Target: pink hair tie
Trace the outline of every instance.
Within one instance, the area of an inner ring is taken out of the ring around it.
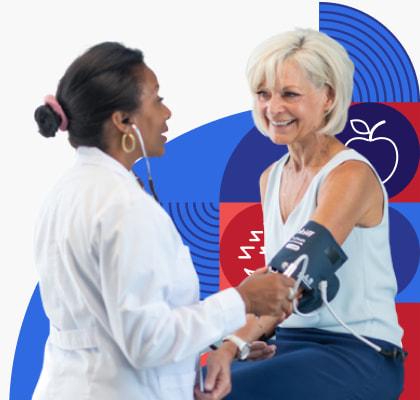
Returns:
[[[54,112],[60,116],[61,120],[61,122],[59,128],[62,132],[63,131],[67,130],[68,124],[68,119],[65,114],[61,106],[54,95],[47,95],[44,99],[45,104],[50,106],[54,111]]]

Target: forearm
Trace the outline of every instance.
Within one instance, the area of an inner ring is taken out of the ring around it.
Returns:
[[[240,329],[234,332],[234,334],[248,343],[252,343],[264,336],[271,336],[277,324],[281,322],[282,318],[267,316],[257,317],[252,314],[247,314],[247,323]],[[219,350],[214,353],[224,354],[223,358],[226,357],[231,361],[237,356],[238,348],[236,344],[229,340],[223,342]],[[263,356],[267,357],[268,352]]]
[[[247,342],[251,342],[260,338],[263,336],[271,335],[275,328],[281,320],[279,317],[265,316],[257,317],[253,314],[247,314],[247,323],[241,328],[234,333]]]

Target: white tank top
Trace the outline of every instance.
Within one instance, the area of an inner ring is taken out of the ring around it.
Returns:
[[[331,302],[331,306],[342,319],[359,334],[370,337],[384,340],[400,346],[403,331],[398,323],[394,299],[397,292],[396,278],[393,270],[389,238],[388,207],[388,197],[385,189],[381,182],[384,199],[384,212],[381,222],[374,227],[368,228],[355,227],[341,246],[349,258],[337,272],[340,283],[339,292]],[[275,163],[269,174],[263,210],[264,218],[266,263],[268,263],[289,238],[311,219],[316,207],[319,189],[327,176],[335,167],[348,160],[358,160],[368,164],[380,179],[370,162],[354,150],[350,149],[339,152],[315,175],[301,200],[283,225],[280,210],[279,189],[283,167],[289,156],[285,155]],[[279,326],[286,328],[318,328],[336,332],[349,333],[334,318],[324,305],[316,311],[314,316],[305,318],[294,314]]]

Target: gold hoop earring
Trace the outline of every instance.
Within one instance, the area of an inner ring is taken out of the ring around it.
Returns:
[[[131,132],[129,133],[124,133],[122,137],[121,145],[124,152],[127,153],[131,153],[135,148],[136,146],[135,137]],[[128,137],[131,142],[131,144],[129,148],[127,145],[127,139]]]

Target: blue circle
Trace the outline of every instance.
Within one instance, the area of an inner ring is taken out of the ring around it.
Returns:
[[[376,103],[362,103],[350,106],[348,120],[343,132],[339,134],[337,138],[366,157],[374,166],[385,186],[390,197],[394,196],[402,191],[414,177],[417,171],[419,160],[419,145],[415,129],[404,115],[388,105]]]

